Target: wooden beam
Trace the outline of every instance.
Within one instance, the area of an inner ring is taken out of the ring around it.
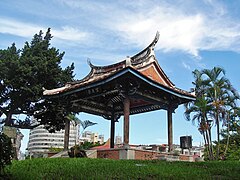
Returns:
[[[83,97],[81,98],[84,99],[95,98],[101,96],[106,96],[114,94],[116,94],[120,91],[113,89],[115,90],[109,90],[105,92],[99,93],[96,94]]]
[[[146,93],[141,91],[137,91],[136,94],[136,95],[141,96],[141,98],[145,99],[146,100],[151,102],[151,103],[160,105],[164,104],[168,105],[169,103],[168,101],[163,99],[164,98],[161,98],[158,96]]]
[[[105,109],[101,109],[90,107],[92,106],[85,105],[74,103],[73,106],[73,111],[76,112],[83,112],[92,114],[102,116],[111,116],[111,113],[107,112]]]
[[[95,107],[101,109],[99,108],[106,109],[106,105],[102,103],[96,102],[90,100],[76,99],[77,100],[72,100],[71,103],[79,104],[83,104],[93,108]]]
[[[124,147],[128,148],[129,146],[129,123],[130,107],[130,101],[129,97],[125,97],[123,104],[124,102]]]

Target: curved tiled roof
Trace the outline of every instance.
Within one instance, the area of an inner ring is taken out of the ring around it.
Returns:
[[[140,73],[147,78],[149,78],[153,81],[158,84],[181,94],[189,96],[194,97],[194,95],[188,92],[175,87],[175,86],[170,80],[164,72],[156,59],[154,51],[155,46],[158,41],[159,37],[159,33],[157,32],[155,37],[153,41],[143,50],[135,55],[131,57],[127,57],[127,58],[117,63],[105,66],[94,66],[88,59],[88,63],[91,68],[91,70],[87,76],[80,80],[68,83],[63,87],[50,90],[45,90],[44,93],[45,96],[49,96],[59,94],[73,90],[87,85],[95,82],[103,80],[127,68],[133,69]]]

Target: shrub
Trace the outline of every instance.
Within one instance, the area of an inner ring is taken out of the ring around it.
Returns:
[[[69,157],[72,158],[76,157],[78,158],[81,157],[79,158],[87,157],[86,153],[84,149],[82,149],[82,147],[78,145],[74,145],[76,146],[71,147],[69,152],[68,153]]]
[[[0,175],[1,175],[5,174],[4,169],[5,166],[11,164],[11,161],[13,157],[13,150],[11,140],[8,136],[2,133],[0,133]]]

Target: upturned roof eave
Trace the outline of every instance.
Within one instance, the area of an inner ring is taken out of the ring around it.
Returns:
[[[194,101],[195,100],[195,96],[189,93],[190,94],[186,94],[179,92],[179,89],[173,89],[156,82],[145,76],[131,67],[127,67],[123,69],[103,79],[86,84],[85,84],[74,89],[71,89],[71,85],[69,88],[67,87],[60,89],[63,91],[55,91],[53,94],[49,93],[45,93],[44,97],[52,98],[64,96],[68,95],[82,91],[102,85],[118,78],[122,76],[127,73],[130,73],[147,83],[152,86],[159,89],[176,96],[180,98],[186,99],[190,101]]]

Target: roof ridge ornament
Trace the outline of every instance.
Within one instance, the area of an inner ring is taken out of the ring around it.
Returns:
[[[91,59],[89,58],[87,58],[87,62],[90,67],[93,68],[94,68],[94,66],[91,62]]]
[[[150,44],[153,46],[155,46],[159,39],[160,35],[159,31],[157,31],[154,39],[152,43]]]
[[[132,66],[131,60],[130,56],[127,56],[126,59],[126,67],[131,66]]]
[[[131,57],[131,62],[133,66],[136,65],[141,64],[145,62],[149,61],[149,59],[151,56],[155,56],[154,49],[155,46],[159,39],[160,34],[159,33],[158,31],[157,31],[155,36],[153,40],[147,47],[137,54]]]

